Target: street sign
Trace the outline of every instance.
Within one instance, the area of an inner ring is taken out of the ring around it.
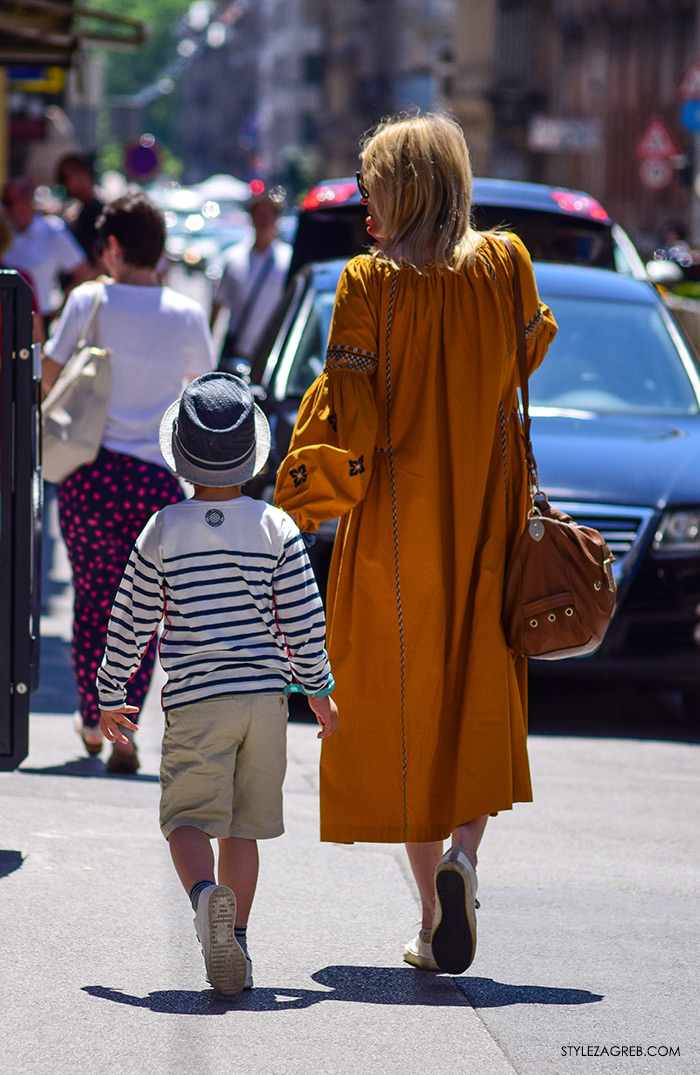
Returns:
[[[682,106],[680,112],[680,122],[689,132],[700,132],[700,99],[696,100],[686,100]]]
[[[669,186],[673,179],[674,173],[673,167],[667,159],[659,158],[647,158],[641,162],[639,170],[640,178],[643,185],[651,190],[660,190]]]
[[[61,93],[65,87],[65,69],[57,66],[9,66],[7,70],[9,86],[12,91],[16,91],[56,95]]]
[[[530,149],[543,152],[581,151],[598,150],[602,143],[601,125],[598,119],[536,115],[532,117],[528,131],[528,145]]]
[[[145,135],[137,142],[133,142],[126,147],[124,153],[124,167],[128,178],[140,182],[146,182],[154,178],[158,174],[161,162],[159,149],[152,136]]]
[[[641,160],[652,159],[667,159],[681,153],[680,149],[664,120],[658,116],[653,116],[636,145],[636,154]]]
[[[676,98],[682,101],[700,100],[700,60],[693,60],[686,69],[676,90]]]

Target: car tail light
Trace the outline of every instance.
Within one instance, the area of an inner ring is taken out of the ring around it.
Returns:
[[[564,190],[553,190],[549,193],[553,199],[562,210],[583,215],[596,220],[609,221],[609,216],[605,209],[593,198],[587,195],[576,192]]]
[[[353,195],[357,193],[357,186],[355,182],[344,181],[337,184],[322,184],[311,189],[302,202],[302,210],[314,209],[325,204],[337,204],[345,202]]]

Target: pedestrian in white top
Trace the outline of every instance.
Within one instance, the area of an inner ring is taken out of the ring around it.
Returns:
[[[92,278],[95,274],[82,248],[73,236],[64,221],[56,216],[45,216],[35,211],[32,184],[24,178],[16,178],[9,181],[4,189],[2,201],[15,229],[15,237],[4,259],[5,266],[26,272],[31,276],[39,307],[46,329],[51,318],[60,307],[62,301],[59,288],[59,274],[68,275],[71,288]]]
[[[159,426],[163,411],[190,380],[212,369],[216,361],[204,310],[194,301],[158,284],[156,267],[164,246],[165,226],[161,211],[142,194],[123,197],[106,207],[97,232],[103,246],[103,261],[114,282],[83,284],[72,292],[45,348],[42,382],[46,392],[53,384],[81,337],[97,287],[105,288],[92,341],[111,352],[111,395],[101,449],[94,463],[83,466],[58,485],[59,519],[72,568],[75,599],[72,654],[80,704],[77,726],[89,754],[99,754],[103,743],[95,678],[103,652],[111,606],[135,539],[155,510],[184,499],[183,488],[165,464],[159,445]],[[156,644],[155,637],[129,686],[130,700],[140,707],[151,680]],[[106,765],[110,772],[135,772],[139,764],[135,745],[117,743]]]
[[[229,325],[220,354],[219,364],[222,369],[234,369],[236,359],[249,362],[273,311],[282,296],[292,252],[291,246],[277,237],[278,219],[283,207],[283,201],[266,192],[250,199],[248,206],[255,233],[252,245],[249,240],[236,244],[231,250],[212,303],[210,325],[213,329],[223,306],[230,311]]]
[[[289,516],[268,504],[242,496],[241,486],[264,467],[271,447],[269,425],[243,382],[229,373],[215,372],[196,379],[165,413],[161,428],[163,453],[176,473],[194,484],[194,498],[158,511],[137,539],[112,609],[104,659],[98,675],[102,731],[111,742],[125,741],[137,708],[126,704],[127,685],[160,621],[165,620],[159,655],[168,679],[162,695],[166,724],[162,747],[160,821],[180,880],[190,896],[209,980],[217,992],[230,996],[253,984],[246,931],[258,875],[258,841],[283,833],[282,786],[286,763],[287,694],[297,682],[321,725],[320,738],[328,737],[337,727],[338,711],[330,696],[334,685],[324,644],[325,626],[322,604],[300,532]],[[211,840],[218,840],[219,854],[216,875]]]

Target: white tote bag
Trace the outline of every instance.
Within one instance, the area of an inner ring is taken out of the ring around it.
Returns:
[[[42,467],[44,479],[51,482],[61,482],[82,466],[93,461],[99,452],[109,407],[111,387],[110,352],[87,343],[104,295],[104,286],[100,283],[97,287],[88,319],[75,349],[42,404]]]

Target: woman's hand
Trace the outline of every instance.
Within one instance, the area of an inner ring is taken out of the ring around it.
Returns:
[[[111,743],[117,742],[127,744],[131,741],[121,732],[120,726],[136,731],[138,727],[126,714],[139,712],[138,707],[126,705],[117,710],[100,710],[100,724],[103,735]]]
[[[336,704],[329,695],[325,697],[308,697],[308,701],[311,708],[315,714],[318,722],[322,727],[317,736],[319,738],[325,738],[331,735],[336,731],[338,724],[338,710]]]

